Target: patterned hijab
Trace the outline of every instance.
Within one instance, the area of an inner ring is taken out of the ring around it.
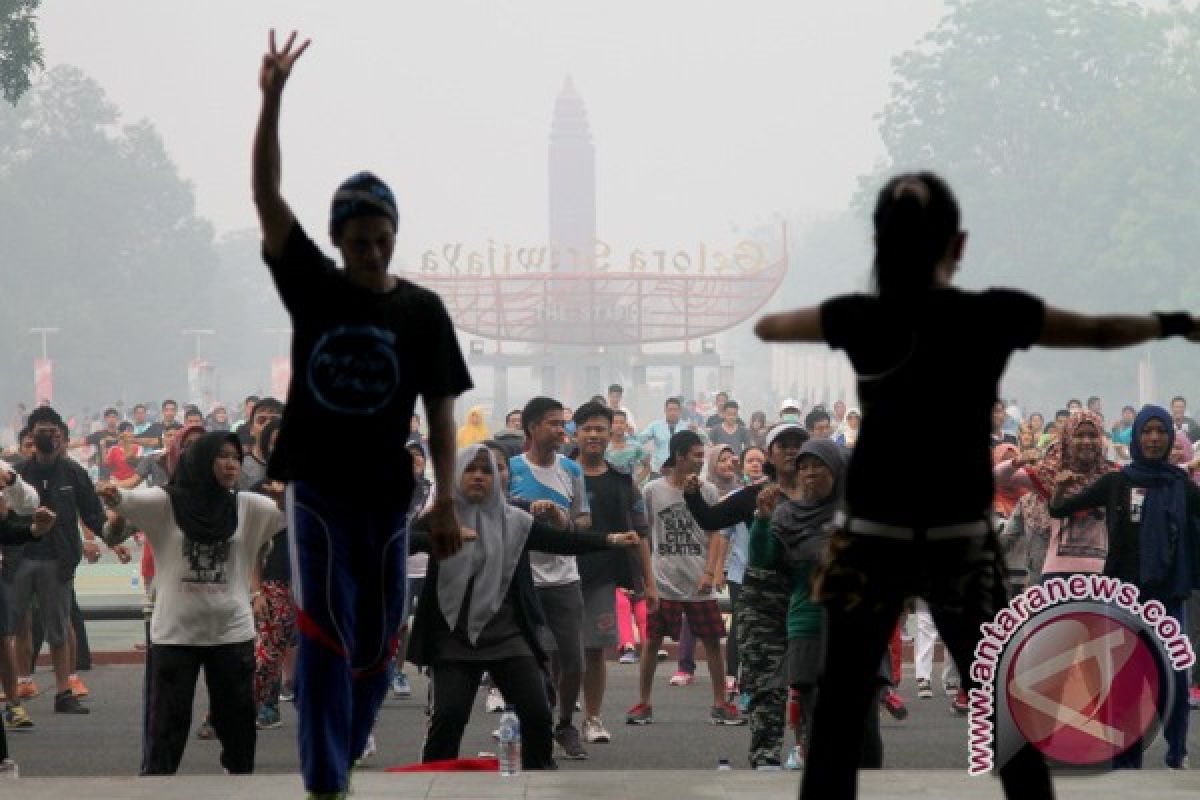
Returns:
[[[1072,415],[1068,420],[1062,438],[1049,446],[1044,457],[1037,465],[1027,468],[1028,473],[1040,495],[1044,498],[1049,498],[1054,494],[1057,474],[1065,469],[1069,469],[1081,475],[1081,480],[1072,494],[1091,484],[1102,475],[1114,470],[1116,466],[1104,457],[1102,448],[1104,432],[1102,419],[1093,412],[1085,410]],[[1081,465],[1076,460],[1070,446],[1075,434],[1083,424],[1092,424],[1101,440],[1101,448],[1095,461],[1089,465]]]

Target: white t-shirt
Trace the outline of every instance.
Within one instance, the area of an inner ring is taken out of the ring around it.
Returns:
[[[238,525],[232,537],[223,543],[207,545],[188,540],[176,522],[169,497],[161,487],[121,491],[117,511],[131,523],[144,531],[153,549],[156,571],[155,580],[156,600],[151,622],[151,640],[154,644],[208,646],[238,643],[253,640],[256,634],[249,588],[252,566],[265,545],[286,525],[284,516],[273,501],[264,496],[247,492],[238,492]]]
[[[713,594],[697,595],[696,590],[707,564],[709,539],[708,532],[702,529],[688,509],[682,491],[671,486],[665,477],[650,482],[642,492],[649,525],[652,567],[660,598],[677,601],[697,601],[715,599]],[[701,495],[710,506],[719,501],[719,492],[713,484],[704,481],[701,485]]]

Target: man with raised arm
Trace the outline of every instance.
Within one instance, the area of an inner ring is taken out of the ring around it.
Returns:
[[[287,482],[288,527],[296,570],[292,577],[301,635],[296,673],[300,757],[305,786],[314,798],[346,796],[349,769],[363,751],[387,687],[388,671],[405,611],[406,514],[413,485],[413,471],[404,445],[417,396],[422,397],[429,426],[429,445],[438,487],[453,486],[454,439],[453,398],[472,386],[449,316],[437,295],[388,273],[398,225],[397,204],[389,187],[367,171],[350,177],[334,192],[329,231],[344,268],[327,259],[305,233],[281,194],[281,160],[278,131],[282,93],[292,67],[310,42],[297,43],[294,31],[280,49],[273,32],[259,72],[263,101],[253,146],[253,192],[263,234],[263,255],[292,323],[292,380],[277,442],[267,470],[270,478]],[[462,540],[450,493],[439,493],[428,519],[435,558],[457,553]],[[333,429],[353,448],[354,471],[332,468],[312,440]]]

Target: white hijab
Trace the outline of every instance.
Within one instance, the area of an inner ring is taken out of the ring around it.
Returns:
[[[508,505],[501,487],[494,454],[483,444],[473,444],[459,450],[456,460],[454,495],[455,511],[461,523],[477,532],[478,539],[464,542],[458,553],[440,562],[437,586],[438,604],[448,627],[454,631],[460,616],[468,585],[474,580],[467,620],[467,638],[474,645],[485,626],[495,615],[504,599],[525,546],[533,519],[528,513]],[[462,491],[462,477],[481,451],[487,453],[495,478],[492,491],[480,504],[468,501]]]

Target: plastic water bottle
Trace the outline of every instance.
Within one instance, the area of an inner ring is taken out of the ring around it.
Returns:
[[[499,769],[502,776],[514,776],[520,774],[521,755],[520,722],[511,705],[506,705],[499,724]]]

